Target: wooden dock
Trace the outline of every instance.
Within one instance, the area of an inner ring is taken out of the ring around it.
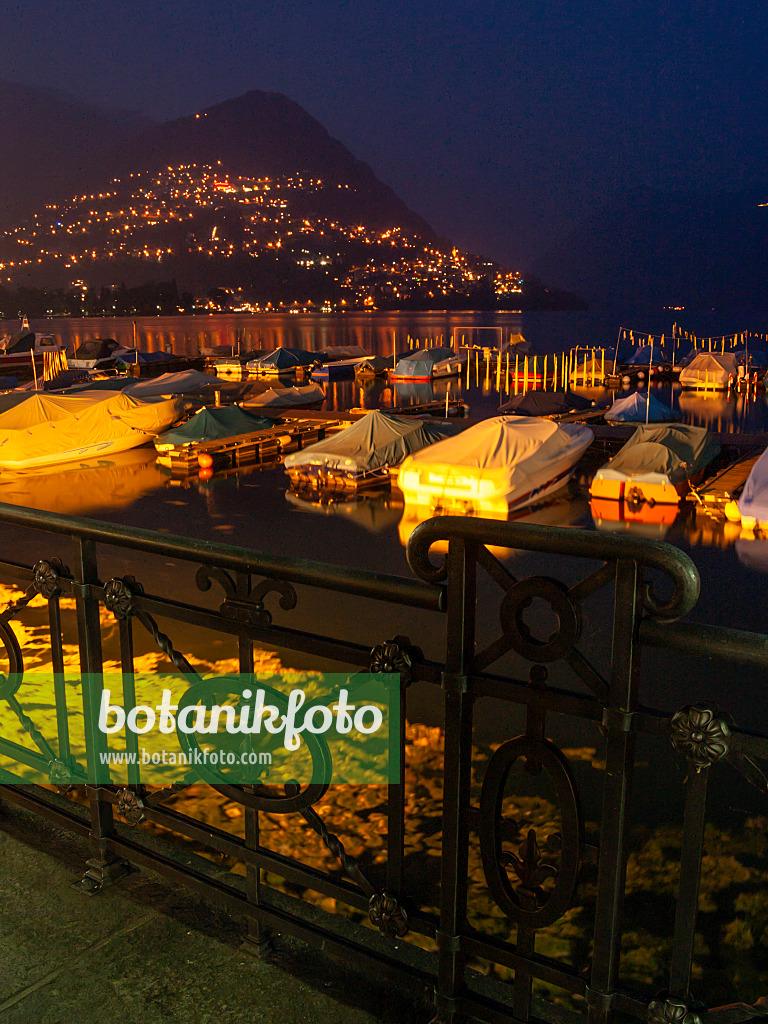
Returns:
[[[260,464],[277,464],[287,454],[312,444],[337,431],[343,429],[352,422],[347,418],[332,419],[327,417],[321,418],[286,418],[271,428],[221,439],[174,446],[158,454],[157,463],[170,469],[173,476],[187,476],[201,469],[211,473]]]
[[[718,518],[725,517],[725,506],[739,496],[754,465],[762,454],[758,452],[738,459],[686,494],[685,500],[696,508],[696,512]]]

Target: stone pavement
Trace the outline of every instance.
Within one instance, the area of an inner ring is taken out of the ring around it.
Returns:
[[[239,952],[243,923],[186,891],[170,887],[141,871],[89,898],[71,887],[82,874],[87,853],[84,842],[0,800],[0,1024],[160,1024],[370,1024],[421,1023],[431,1020],[430,1010],[412,1006],[374,978],[363,978],[299,942],[278,937],[275,953],[258,960]]]

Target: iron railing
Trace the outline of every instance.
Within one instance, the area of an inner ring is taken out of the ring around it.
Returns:
[[[24,565],[2,555],[0,577],[25,591],[0,614],[8,672],[0,677],[0,695],[17,717],[36,749],[0,738],[2,796],[89,838],[90,854],[82,888],[91,893],[123,874],[126,862],[155,870],[245,915],[253,947],[264,949],[272,932],[293,934],[430,995],[441,1023],[472,1016],[490,1022],[533,1020],[605,1022],[626,1016],[671,1024],[735,1021],[764,1014],[761,1005],[705,1006],[706,993],[690,990],[710,776],[727,762],[766,795],[768,789],[758,762],[768,757],[768,737],[737,729],[714,705],[694,700],[671,713],[641,704],[641,651],[647,647],[768,669],[768,637],[676,621],[694,609],[699,593],[699,575],[687,555],[665,543],[579,531],[455,517],[437,517],[417,527],[408,545],[413,580],[258,554],[250,550],[3,505],[0,520],[40,556]],[[390,734],[401,753],[401,781],[387,785],[384,856],[372,863],[351,854],[322,818],[328,788],[287,786],[278,798],[253,787],[225,787],[245,818],[242,838],[174,807],[179,785],[156,792],[142,786],[87,785],[87,805],[56,792],[84,780],[70,746],[66,712],[74,697],[65,672],[61,601],[74,598],[88,761],[95,758],[102,742],[95,723],[106,607],[119,627],[120,664],[127,678],[133,672],[136,629],[145,632],[183,673],[195,674],[188,657],[174,646],[173,631],[184,623],[230,637],[238,646],[240,671],[253,672],[255,647],[291,651],[359,669],[399,674],[402,711]],[[665,985],[661,992],[629,986],[619,977],[631,798],[640,736],[662,744],[688,767],[678,795],[683,812],[682,845]],[[410,859],[405,779],[407,691],[419,682],[439,695],[445,719],[439,894],[431,908]],[[58,734],[44,737],[24,703],[25,653],[13,625],[37,594],[46,599]],[[599,730],[600,813],[596,840],[587,841],[578,780],[569,757],[549,737],[553,719]],[[586,962],[576,963],[537,951],[537,936],[556,925],[573,904],[585,868],[594,872],[594,927]],[[529,776],[546,775],[556,796],[559,829],[545,836],[506,815],[512,771],[520,760]],[[483,698],[522,709],[525,730],[495,748],[477,785],[474,738],[477,702]],[[285,832],[308,824],[339,863],[335,872],[276,851],[261,841],[262,815],[281,815]],[[152,568],[143,580],[117,572],[103,579],[100,566],[139,558],[173,559],[181,596],[152,594]],[[493,933],[474,927],[468,905],[469,851],[479,849],[484,883],[504,925]],[[362,601],[353,621],[327,617],[323,631],[306,629],[313,595],[354,594]],[[583,627],[585,604],[602,592],[610,598],[603,628],[610,649],[604,672]],[[521,549],[558,563],[569,583],[540,574],[518,578],[496,549]],[[360,639],[381,608],[412,608],[414,635]],[[21,785],[11,762],[47,771],[52,787]],[[244,878],[189,850],[189,843],[247,866]],[[558,622],[550,636],[541,636],[531,615],[533,601]],[[336,900],[337,914],[289,893],[291,888]],[[200,596],[215,585],[224,591],[218,608]],[[280,623],[266,606],[271,591],[279,598]],[[71,541],[71,558],[52,557],[51,550]],[[434,647],[440,636],[440,657],[426,658],[420,648]],[[478,611],[491,592],[491,612]],[[552,686],[551,673],[570,682]]]

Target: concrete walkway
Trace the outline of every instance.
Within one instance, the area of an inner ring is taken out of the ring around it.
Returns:
[[[152,876],[138,872],[90,899],[73,889],[71,884],[82,875],[86,854],[85,843],[0,800],[0,1024],[226,1024],[387,1024],[430,1021],[430,1012],[416,1009],[370,978],[363,979],[298,942],[279,938],[276,952],[261,960],[239,953],[243,924],[185,891],[170,888]]]

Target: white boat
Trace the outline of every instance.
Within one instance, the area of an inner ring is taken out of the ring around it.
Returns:
[[[740,373],[744,374],[744,369],[739,365],[736,357],[730,353],[719,353],[699,352],[681,372],[679,379],[681,388],[712,391],[717,390],[725,390],[729,387],[737,384]]]
[[[36,370],[43,367],[45,353],[63,353],[64,348],[53,335],[37,333],[30,330],[25,319],[23,328],[14,334],[0,338],[0,375],[21,369],[31,369],[33,361]]]
[[[427,506],[434,510],[454,510],[465,513],[502,514],[533,504],[553,493],[567,483],[579,459],[593,439],[593,432],[582,424],[560,423],[534,417],[510,417],[500,416],[479,423],[457,435],[406,458],[401,467],[397,481],[407,503]]]
[[[115,365],[115,360],[119,357],[126,357],[135,350],[120,345],[115,339],[107,338],[98,338],[88,340],[79,345],[72,356],[68,360],[68,367],[75,369],[85,369],[110,368]]]

